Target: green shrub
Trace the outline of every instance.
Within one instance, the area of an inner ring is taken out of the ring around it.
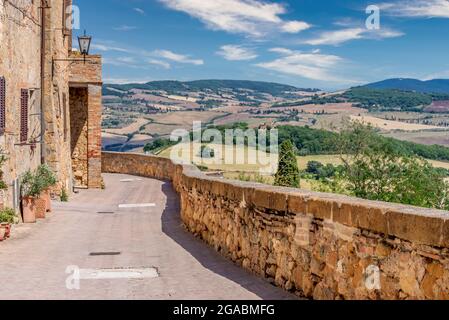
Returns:
[[[446,180],[447,176],[444,171],[437,170],[425,159],[414,156],[405,156],[385,139],[379,139],[374,129],[361,123],[352,123],[350,126],[341,131],[338,145],[341,151],[344,168],[342,177],[345,181],[345,187],[354,196],[366,199],[405,204],[431,208],[449,210],[449,184]]]
[[[44,190],[55,185],[57,183],[57,179],[55,174],[54,173],[47,164],[44,164],[39,166],[36,172],[36,174],[42,181],[43,186],[42,186]]]
[[[209,170],[207,166],[200,165],[196,165],[199,170],[203,172],[207,172]]]
[[[13,209],[9,208],[5,208],[1,210],[0,211],[0,223],[6,223],[13,224],[15,221],[16,216],[16,212]]]
[[[45,184],[44,179],[40,176],[28,170],[21,178],[22,196],[29,197],[38,197],[45,188]]]
[[[293,144],[290,140],[286,140],[280,145],[279,152],[279,163],[278,170],[275,176],[275,181],[274,185],[284,187],[300,188],[300,174],[296,157]]]
[[[169,139],[163,138],[159,138],[145,145],[144,150],[144,152],[148,153],[152,152],[154,153],[174,145],[177,143],[175,142],[173,142]]]
[[[61,202],[68,202],[69,198],[66,190],[64,189],[62,189],[60,197]]]
[[[237,178],[238,180],[246,182],[254,182],[264,184],[271,184],[268,178],[264,176],[259,173],[253,173],[255,174],[250,173],[240,172]]]

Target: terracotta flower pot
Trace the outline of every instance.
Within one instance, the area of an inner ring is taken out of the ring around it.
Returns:
[[[43,191],[42,196],[45,199],[46,203],[46,212],[52,212],[52,207],[50,191],[49,189]]]
[[[11,234],[11,224],[7,223],[3,223],[0,225],[0,229],[1,228],[5,229],[5,238],[9,238]]]
[[[6,231],[5,229],[0,227],[0,241],[6,240],[5,239],[5,235]]]
[[[36,208],[35,199],[32,197],[26,197],[22,198],[22,206],[23,222],[26,223],[35,223],[36,221]]]
[[[47,209],[46,203],[46,199],[41,197],[37,197],[39,198],[35,198],[35,214],[37,219],[45,219],[46,217],[46,207]]]

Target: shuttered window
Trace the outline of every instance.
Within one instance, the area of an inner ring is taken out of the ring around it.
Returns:
[[[4,77],[0,77],[0,135],[2,135],[5,133],[6,123],[6,82]]]
[[[23,142],[27,142],[28,138],[28,109],[29,97],[29,93],[27,89],[22,89],[21,92],[21,106],[20,133],[20,140],[23,144]]]

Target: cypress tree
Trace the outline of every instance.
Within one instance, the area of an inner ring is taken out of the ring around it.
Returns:
[[[299,188],[300,186],[300,177],[298,165],[296,156],[294,150],[294,146],[290,140],[286,140],[280,145],[279,156],[279,163],[278,170],[275,176],[275,185],[277,186]]]

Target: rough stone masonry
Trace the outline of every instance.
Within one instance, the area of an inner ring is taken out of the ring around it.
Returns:
[[[57,174],[58,184],[52,192],[57,196],[63,189],[70,194],[75,180],[75,184],[84,187],[101,187],[101,70],[102,64],[100,56],[87,56],[85,62],[72,48],[71,12],[72,0],[0,0],[0,78],[4,79],[5,87],[5,105],[0,107],[5,116],[5,127],[0,129],[0,147],[9,159],[3,168],[5,180],[9,187],[8,191],[0,198],[0,203],[18,209],[17,195],[19,191],[15,182],[28,170],[34,170],[40,163],[47,163]],[[85,116],[82,120],[77,113],[81,108]],[[88,159],[83,166],[77,165],[84,160]],[[72,116],[80,121],[71,121]],[[87,139],[83,134],[87,129]]]
[[[447,212],[379,202],[367,201],[349,197],[267,186],[259,184],[224,180],[205,176],[196,167],[175,165],[168,159],[135,154],[103,153],[103,172],[121,173],[172,180],[181,200],[181,217],[187,229],[227,257],[251,272],[255,273],[276,285],[303,297],[321,299],[449,299],[449,216]]]

